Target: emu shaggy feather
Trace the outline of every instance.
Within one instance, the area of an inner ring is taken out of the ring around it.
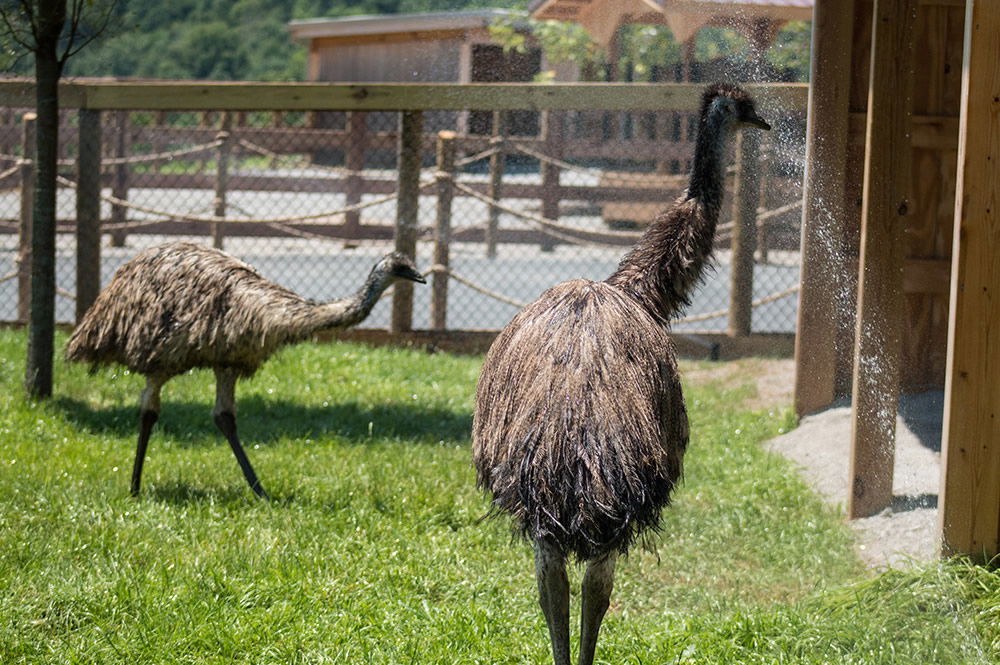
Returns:
[[[518,532],[533,541],[550,538],[582,560],[591,560],[611,551],[625,552],[642,530],[656,527],[674,484],[680,478],[682,456],[688,440],[688,426],[671,342],[662,325],[620,290],[607,284],[580,280],[555,286],[517,316],[492,345],[477,392],[477,402],[490,407],[477,409],[474,426],[475,456],[481,486],[492,491],[494,508],[511,514]],[[647,395],[662,395],[662,400],[648,400]],[[606,399],[588,399],[587,395],[602,395]],[[516,349],[531,349],[522,355]]]

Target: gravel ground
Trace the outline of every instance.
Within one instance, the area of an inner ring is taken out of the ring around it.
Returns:
[[[894,499],[891,506],[876,516],[847,522],[855,532],[858,557],[872,568],[897,567],[934,560],[939,553],[938,498],[943,398],[943,391],[902,396],[897,421],[897,437],[894,470]],[[845,516],[848,498],[851,427],[850,404],[840,402],[825,410],[803,418],[797,428],[766,443],[767,448],[788,458],[798,467],[805,481],[831,505],[840,507]],[[712,364],[700,363],[685,369],[683,375],[688,382],[720,382],[738,384],[752,377],[757,394],[742,405],[748,408],[785,408],[793,403],[794,362],[789,359],[748,358],[732,362]]]
[[[873,568],[896,567],[933,560],[939,553],[938,499],[943,393],[938,391],[902,396],[897,423],[892,505],[877,515],[848,522],[857,535],[856,544],[859,557]],[[851,410],[849,404],[839,404],[824,411],[803,418],[798,428],[767,443],[768,448],[784,455],[798,465],[806,481],[831,504],[846,507],[848,499],[851,426]]]

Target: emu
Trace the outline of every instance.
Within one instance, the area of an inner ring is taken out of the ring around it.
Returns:
[[[212,368],[216,381],[215,423],[226,438],[251,489],[262,499],[267,497],[239,440],[236,423],[235,386],[237,379],[252,376],[268,357],[284,346],[301,342],[319,331],[353,326],[366,318],[385,289],[399,279],[425,283],[411,259],[397,251],[386,255],[375,265],[361,288],[352,296],[324,303],[310,301],[260,275],[253,267],[221,251],[184,241],[147,248],[121,267],[84,316],[66,345],[66,360],[91,364],[91,373],[100,365],[120,364],[147,378],[140,400],[139,435],[131,482],[131,495],[138,495],[150,432],[160,413],[160,390],[169,379],[193,368]]]
[[[741,125],[771,129],[757,114],[752,99],[739,87],[717,83],[704,90],[692,170],[687,190],[655,219],[609,278],[602,282],[575,280],[552,287],[514,317],[488,350],[477,387],[473,427],[473,456],[479,487],[492,494],[492,513],[509,513],[515,532],[533,542],[539,602],[547,623],[555,665],[570,664],[569,591],[566,563],[570,556],[587,565],[582,583],[579,665],[591,665],[612,590],[616,560],[641,536],[659,528],[660,515],[682,473],[682,458],[690,437],[674,347],[667,333],[669,321],[685,306],[709,259],[723,195],[723,167],[727,137]]]

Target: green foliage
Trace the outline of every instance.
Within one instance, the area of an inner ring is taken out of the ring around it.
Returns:
[[[213,392],[210,372],[189,372],[166,385],[161,419],[153,433],[141,498],[129,499],[127,488],[136,432],[136,400],[143,380],[118,369],[58,366],[56,399],[34,404],[20,390],[25,339],[22,332],[0,331],[0,661],[5,664],[116,663],[551,663],[546,632],[537,604],[530,548],[512,540],[504,520],[483,520],[488,501],[475,489],[469,450],[472,397],[481,358],[336,344],[299,346],[279,354],[239,390],[241,433],[273,502],[255,501],[210,416]],[[840,515],[823,506],[783,460],[765,452],[759,442],[794,425],[788,410],[750,411],[738,406],[754,392],[748,381],[685,387],[693,424],[684,482],[648,552],[638,548],[619,564],[613,601],[597,652],[602,663],[744,664],[976,665],[1000,659],[1000,574],[956,563],[872,575],[860,570]],[[580,568],[572,569],[573,589],[579,589]]]
[[[108,36],[69,61],[66,74],[73,76],[96,76],[244,80],[301,80],[305,74],[305,48],[291,40],[286,23],[294,19],[458,10],[489,7],[525,8],[526,0],[294,0],[171,0],[167,2],[150,2],[146,0],[120,0],[115,21]],[[0,42],[0,63],[21,74],[30,74],[32,65],[30,57],[14,62],[4,42]]]

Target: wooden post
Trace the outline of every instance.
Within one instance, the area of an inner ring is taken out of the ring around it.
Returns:
[[[803,188],[802,237],[802,258],[795,353],[796,367],[794,401],[796,413],[800,417],[827,407],[837,399],[838,327],[835,323],[844,314],[838,306],[840,285],[847,270],[841,245],[845,231],[843,221],[847,216],[845,192],[846,188],[851,48],[854,3],[831,0],[816,0],[813,13],[812,54],[807,121],[806,167]]]
[[[542,189],[541,212],[543,218],[554,221],[559,219],[559,206],[561,194],[559,180],[561,171],[560,167],[547,161],[540,164],[542,179]],[[544,139],[544,154],[549,157],[555,159],[561,158],[563,150],[563,117],[559,112],[547,111],[543,113]],[[543,239],[540,246],[542,251],[553,251],[555,247],[555,238],[543,232]]]
[[[367,112],[353,111],[347,114],[347,123],[348,137],[345,155],[345,167],[348,171],[345,182],[346,206],[358,205],[362,198],[364,161],[368,143]],[[344,234],[350,238],[360,234],[360,211],[350,211],[345,213],[344,226]]]
[[[395,249],[414,258],[416,251],[417,228],[419,215],[419,184],[422,153],[421,146],[423,126],[423,115],[421,111],[402,111],[400,115],[400,124],[398,150],[398,191],[395,236]],[[413,286],[411,282],[402,281],[395,284],[393,295],[390,333],[395,334],[412,330],[413,306]]]
[[[1000,383],[996,382],[1000,365],[1000,266],[996,263],[1000,247],[997,235],[1000,223],[997,195],[1000,178],[1000,122],[997,112],[1000,95],[1000,17],[993,3],[971,0],[966,5],[964,54],[957,178],[942,453],[943,464],[941,513],[942,541],[945,553],[968,553],[988,560],[1000,552]]]
[[[220,130],[216,138],[220,143],[217,149],[217,164],[213,205],[213,215],[217,218],[225,218],[227,213],[228,169],[232,143],[231,137],[232,119],[232,113],[225,111],[221,114]],[[211,231],[214,247],[222,250],[224,243],[224,228],[225,222],[212,222]]]
[[[909,204],[911,84],[912,43],[917,0],[874,0],[871,69],[869,82],[858,298],[858,314],[855,348],[852,425],[851,492],[847,507],[851,518],[870,516],[884,509],[891,503],[894,457],[896,415],[898,406],[903,310],[902,274],[904,255],[903,236]]]
[[[455,175],[455,133],[450,131],[442,131],[438,133],[437,156],[437,210],[435,230],[433,265],[448,268],[450,260],[450,245],[452,202],[454,189],[452,179]],[[448,287],[449,275],[439,272],[434,272],[432,280],[431,326],[435,330],[446,330],[446,324]]]
[[[23,117],[22,138],[22,160],[20,166],[20,181],[21,185],[20,198],[19,244],[17,261],[18,283],[18,294],[17,317],[19,322],[27,323],[30,310],[30,292],[32,253],[32,228],[35,182],[36,125],[37,117],[36,113],[25,113]]]
[[[78,324],[99,293],[101,283],[101,231],[100,227],[101,155],[101,114],[100,110],[80,109],[79,114],[79,153],[77,159],[76,222],[76,287],[75,320]]]
[[[489,159],[489,182],[488,197],[493,200],[500,200],[502,193],[502,183],[505,165],[504,137],[506,129],[504,125],[505,115],[502,111],[494,111],[492,133],[491,146],[497,150]],[[497,240],[500,212],[496,207],[489,206],[487,225],[485,233],[486,253],[488,258],[495,258],[497,250]]]
[[[114,115],[115,136],[114,153],[116,158],[123,159],[129,154],[129,115],[127,111],[116,111]],[[111,193],[113,197],[124,201],[128,199],[129,179],[129,164],[120,163],[115,165],[113,171]],[[111,205],[110,223],[117,225],[123,224],[127,221],[128,211],[125,206],[116,204]],[[127,231],[123,228],[116,228],[111,231],[111,246],[116,247],[123,247],[126,241]]]
[[[728,331],[730,336],[743,337],[750,335],[752,326],[752,305],[754,274],[754,256],[756,241],[756,219],[760,196],[759,154],[760,150],[760,134],[754,130],[741,131],[737,146],[738,171],[734,196],[734,223],[731,246],[730,302]]]

